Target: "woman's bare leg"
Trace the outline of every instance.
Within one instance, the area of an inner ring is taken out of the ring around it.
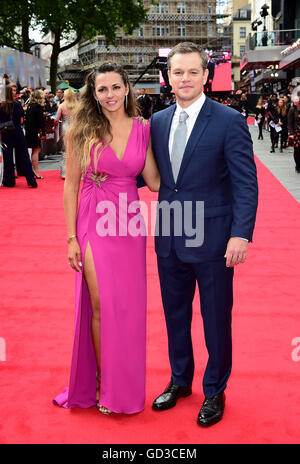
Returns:
[[[85,258],[84,256],[83,274],[86,281],[90,297],[91,304],[92,308],[92,315],[91,326],[92,338],[95,351],[96,360],[97,364],[97,376],[100,384],[101,378],[100,374],[101,372],[101,323],[100,304],[100,300],[98,284],[94,263],[91,247],[89,241],[86,247]],[[111,412],[105,408],[101,407],[104,410],[99,409],[104,413]]]
[[[41,175],[39,173],[39,164],[38,166],[39,158],[40,148],[33,148],[31,157],[32,167],[34,172],[37,176]]]

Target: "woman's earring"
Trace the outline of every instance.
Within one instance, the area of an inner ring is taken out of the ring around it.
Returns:
[[[127,111],[128,101],[128,95],[125,95],[125,108]]]
[[[102,112],[101,106],[98,100],[96,100],[99,114],[100,114],[101,116]]]

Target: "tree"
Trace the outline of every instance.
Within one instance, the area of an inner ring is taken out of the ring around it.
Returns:
[[[51,89],[54,93],[56,86],[56,79],[59,54],[79,43],[82,39],[88,40],[100,34],[105,36],[107,43],[115,43],[117,30],[120,26],[126,34],[131,34],[137,28],[146,16],[146,12],[142,0],[22,0],[16,0],[12,2],[0,2],[0,31],[2,27],[2,42],[9,46],[29,52],[30,48],[29,33],[30,27],[39,27],[44,35],[51,31],[55,40],[47,45],[52,45],[52,50],[50,66],[50,81]]]
[[[1,1],[0,6],[0,45],[4,45],[19,49],[30,54],[29,26],[33,13],[32,7],[34,6],[30,0],[17,0],[13,2]]]
[[[125,33],[131,34],[135,28],[137,28],[145,17],[146,11],[142,1],[128,0],[71,0],[67,1],[63,0],[37,0],[34,5],[35,24],[40,26],[43,33],[53,32],[54,41],[52,44],[52,50],[50,68],[50,80],[51,90],[55,92],[58,60],[59,54],[63,51],[67,50],[77,44],[83,39],[87,40],[92,38],[99,34],[104,35],[108,43],[114,43],[116,38],[116,34],[118,27],[122,27]],[[71,39],[69,38],[73,36],[73,40],[66,45],[61,44]]]

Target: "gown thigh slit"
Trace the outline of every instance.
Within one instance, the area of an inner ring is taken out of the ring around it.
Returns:
[[[85,254],[82,260],[83,264],[83,278],[88,288],[92,310],[91,326],[92,336],[94,338],[94,334],[93,323],[94,312],[99,312],[98,316],[100,320],[99,327],[100,334],[99,337],[99,342],[100,346],[96,345],[94,339],[93,341],[94,347],[97,365],[97,371],[95,374],[95,380],[96,378],[96,374],[100,382],[101,376],[101,300],[99,292],[99,288],[96,271],[95,267],[93,254],[89,240],[85,250]],[[98,306],[98,308],[93,307],[92,299],[91,295],[93,292],[97,295],[97,299],[96,303]],[[96,352],[99,350],[99,353]],[[96,399],[99,401],[99,398]],[[96,382],[97,385],[97,379]]]
[[[146,229],[143,218],[138,209],[131,207],[138,204],[137,177],[144,169],[150,134],[150,123],[142,118],[134,118],[131,132],[122,159],[117,157],[109,145],[105,143],[95,143],[91,150],[91,161],[85,174],[81,191],[76,223],[76,233],[81,252],[83,267],[88,246],[87,257],[90,261],[92,256],[99,290],[101,331],[100,400],[97,402],[97,362],[92,336],[91,321],[93,312],[88,287],[83,274],[75,271],[75,294],[74,337],[69,386],[53,400],[53,404],[67,408],[79,407],[84,408],[95,407],[98,402],[106,408],[116,413],[134,414],[143,410],[145,402],[146,352]]]

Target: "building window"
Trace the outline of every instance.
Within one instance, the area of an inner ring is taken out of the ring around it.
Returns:
[[[182,37],[186,35],[186,30],[185,25],[181,24],[179,24],[177,28],[178,33],[179,34],[177,35]]]
[[[134,61],[138,64],[144,63],[145,62],[145,58],[144,55],[137,55],[134,57]]]
[[[138,31],[137,34],[138,37],[144,37],[144,26],[142,25]]]
[[[245,38],[246,36],[246,27],[240,27],[240,38]]]
[[[240,9],[240,18],[247,19],[247,9]]]
[[[169,6],[168,2],[161,2],[157,5],[152,5],[151,12],[154,13],[169,13]]]
[[[245,47],[246,46],[242,45],[240,47],[240,57],[242,57],[245,53]]]
[[[208,14],[212,14],[212,3],[210,2],[208,2],[208,7],[207,5],[208,9]]]
[[[212,37],[213,35],[213,25],[210,23],[208,23],[207,26],[207,31],[208,37]]]
[[[152,27],[152,35],[155,36],[164,36],[165,34],[169,34],[169,25],[166,26],[162,25],[157,25]]]
[[[184,14],[182,13],[186,13],[186,6],[185,2],[179,2],[177,5],[177,13]]]

